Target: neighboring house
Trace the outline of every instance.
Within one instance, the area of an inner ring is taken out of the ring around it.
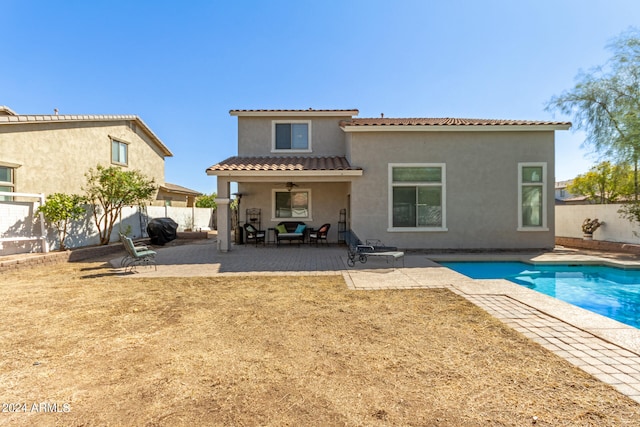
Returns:
[[[151,204],[163,206],[168,198],[173,206],[186,206],[197,192],[164,182],[164,159],[173,155],[164,144],[137,115],[18,115],[8,107],[0,106],[0,190],[23,193],[41,193],[48,195],[56,192],[82,194],[86,180],[85,173],[99,164],[105,166],[116,165],[128,170],[138,170],[156,182],[160,187],[158,194]],[[0,196],[0,200],[7,200],[8,196]]]
[[[160,186],[157,194],[156,201],[163,201],[165,206],[169,206],[194,207],[196,198],[201,195],[201,193],[175,184],[166,183]]]
[[[565,181],[559,181],[555,183],[555,200],[556,204],[560,205],[571,204],[589,204],[593,203],[588,196],[572,194],[566,188],[574,181],[570,180]]]
[[[230,115],[238,117],[238,156],[229,158],[207,169],[207,174],[217,176],[218,245],[221,252],[231,249],[230,183],[235,182],[241,196],[240,223],[247,222],[246,209],[261,209],[261,229],[273,228],[279,221],[302,221],[312,227],[331,222],[329,241],[340,241],[338,222],[346,211],[346,228],[354,230],[361,239],[379,239],[388,244],[408,249],[461,250],[486,249],[540,249],[554,247],[554,131],[570,129],[569,122],[436,118],[356,118],[358,110],[231,110]]]

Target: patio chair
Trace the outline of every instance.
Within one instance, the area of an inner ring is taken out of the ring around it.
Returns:
[[[265,242],[266,232],[263,230],[259,230],[255,228],[252,224],[247,223],[243,226],[245,230],[246,238],[247,243],[254,240],[256,247],[261,240],[264,246]]]
[[[315,241],[317,247],[319,241],[324,241],[325,244],[328,244],[327,236],[331,225],[327,223],[322,225],[319,229],[315,230],[311,230],[309,233],[309,243]]]
[[[404,252],[398,251],[396,247],[389,246],[385,246],[378,240],[367,240],[365,245],[352,230],[348,230],[345,235],[348,248],[347,261],[347,265],[350,267],[354,267],[357,261],[361,262],[363,264],[367,262],[368,257],[384,257],[388,263],[390,259],[393,261],[393,266],[395,269],[395,261],[401,258],[403,267],[404,267]]]
[[[133,268],[139,265],[154,265],[156,272],[157,270],[155,259],[156,252],[145,246],[140,246],[136,247],[133,242],[132,239],[120,233],[120,238],[123,243],[124,248],[127,254],[121,261],[121,266],[125,268],[125,273],[128,268],[131,272]]]

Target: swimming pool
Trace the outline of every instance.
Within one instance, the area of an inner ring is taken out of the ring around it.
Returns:
[[[640,329],[640,270],[626,270],[604,266],[578,265],[535,265],[519,262],[439,262],[444,266],[474,279],[505,279],[561,300],[613,319]]]

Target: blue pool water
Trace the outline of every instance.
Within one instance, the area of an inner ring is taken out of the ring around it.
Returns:
[[[534,265],[518,262],[441,262],[442,265],[474,279],[505,279],[599,314],[603,315],[640,329],[640,270],[626,270],[603,266],[571,265]]]

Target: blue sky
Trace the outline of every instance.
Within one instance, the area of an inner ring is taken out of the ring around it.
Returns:
[[[0,4],[0,26],[2,30],[0,102],[20,114],[52,114],[55,107],[63,114],[134,114],[140,116],[175,154],[166,160],[166,181],[210,194],[216,189],[215,178],[206,176],[206,168],[236,153],[237,118],[228,115],[228,110],[270,108],[303,109],[358,108],[360,117],[444,117],[559,120],[571,118],[544,111],[545,103],[553,96],[573,87],[578,72],[602,64],[611,56],[604,46],[614,37],[640,21],[640,3],[636,0],[441,0],[352,0],[187,1],[141,0],[2,0]],[[569,179],[588,170],[597,160],[588,148],[580,148],[585,134],[562,131],[556,137],[556,180]]]

